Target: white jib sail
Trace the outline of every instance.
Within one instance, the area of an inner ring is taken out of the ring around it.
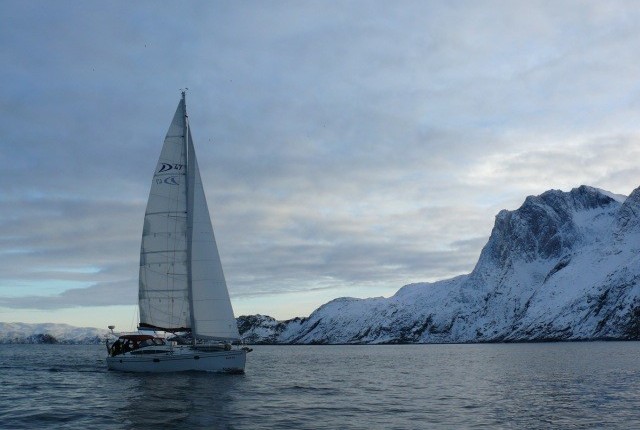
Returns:
[[[188,148],[189,152],[189,171],[193,205],[192,217],[193,229],[191,244],[191,276],[192,294],[193,330],[198,337],[222,339],[240,339],[216,243],[199,169],[192,142],[191,134],[189,130]]]

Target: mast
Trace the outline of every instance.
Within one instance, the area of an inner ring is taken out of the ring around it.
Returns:
[[[192,158],[191,144],[189,146],[189,126],[188,117],[186,109],[186,89],[181,91],[182,96],[184,127],[184,151],[186,158],[186,178],[187,216],[187,262],[186,266],[187,272],[187,287],[191,330],[194,347],[196,343],[196,325],[194,313],[193,298],[192,273],[192,250],[193,228],[194,188]]]

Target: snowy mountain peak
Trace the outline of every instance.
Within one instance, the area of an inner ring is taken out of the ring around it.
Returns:
[[[490,264],[505,267],[512,259],[521,259],[525,261],[533,261],[539,258],[547,259],[560,257],[570,251],[576,242],[583,236],[583,232],[601,212],[614,211],[620,206],[619,202],[594,187],[582,186],[567,192],[552,189],[538,196],[528,196],[520,208],[514,211],[503,210],[498,214],[489,240],[482,252],[478,265]]]
[[[408,284],[390,298],[355,299],[349,298],[336,299],[320,307],[307,318],[278,322],[261,319],[259,324],[244,331],[253,341],[283,343],[347,343],[456,342],[583,339],[640,339],[640,187],[625,199],[594,187],[582,186],[567,192],[554,190],[526,198],[522,206],[514,211],[503,210],[496,217],[494,228],[472,273],[433,283]]]
[[[615,200],[621,203],[625,203],[623,202],[627,199],[627,195],[617,194],[613,193],[609,191],[597,188],[594,188],[603,194],[610,197]]]
[[[635,240],[633,240],[636,246],[640,245],[640,239],[636,236],[640,235],[640,187],[638,187],[627,198],[622,205],[616,217],[616,222],[617,230],[616,235],[619,239],[628,236],[633,235]]]

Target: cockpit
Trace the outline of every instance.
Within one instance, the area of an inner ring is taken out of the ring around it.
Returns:
[[[166,344],[164,339],[148,335],[121,335],[111,346],[107,341],[107,348],[110,356],[114,356],[130,352],[139,350],[142,348],[153,346],[163,346]]]

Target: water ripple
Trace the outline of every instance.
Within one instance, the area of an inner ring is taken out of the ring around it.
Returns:
[[[160,428],[267,429],[331,429],[510,428],[617,429],[640,428],[640,342],[597,342],[562,344],[467,345],[258,347],[249,355],[246,375],[222,375],[193,372],[178,374],[128,374],[105,371],[104,347],[56,345],[2,345],[0,349],[0,427],[15,429],[29,428],[100,429]]]

